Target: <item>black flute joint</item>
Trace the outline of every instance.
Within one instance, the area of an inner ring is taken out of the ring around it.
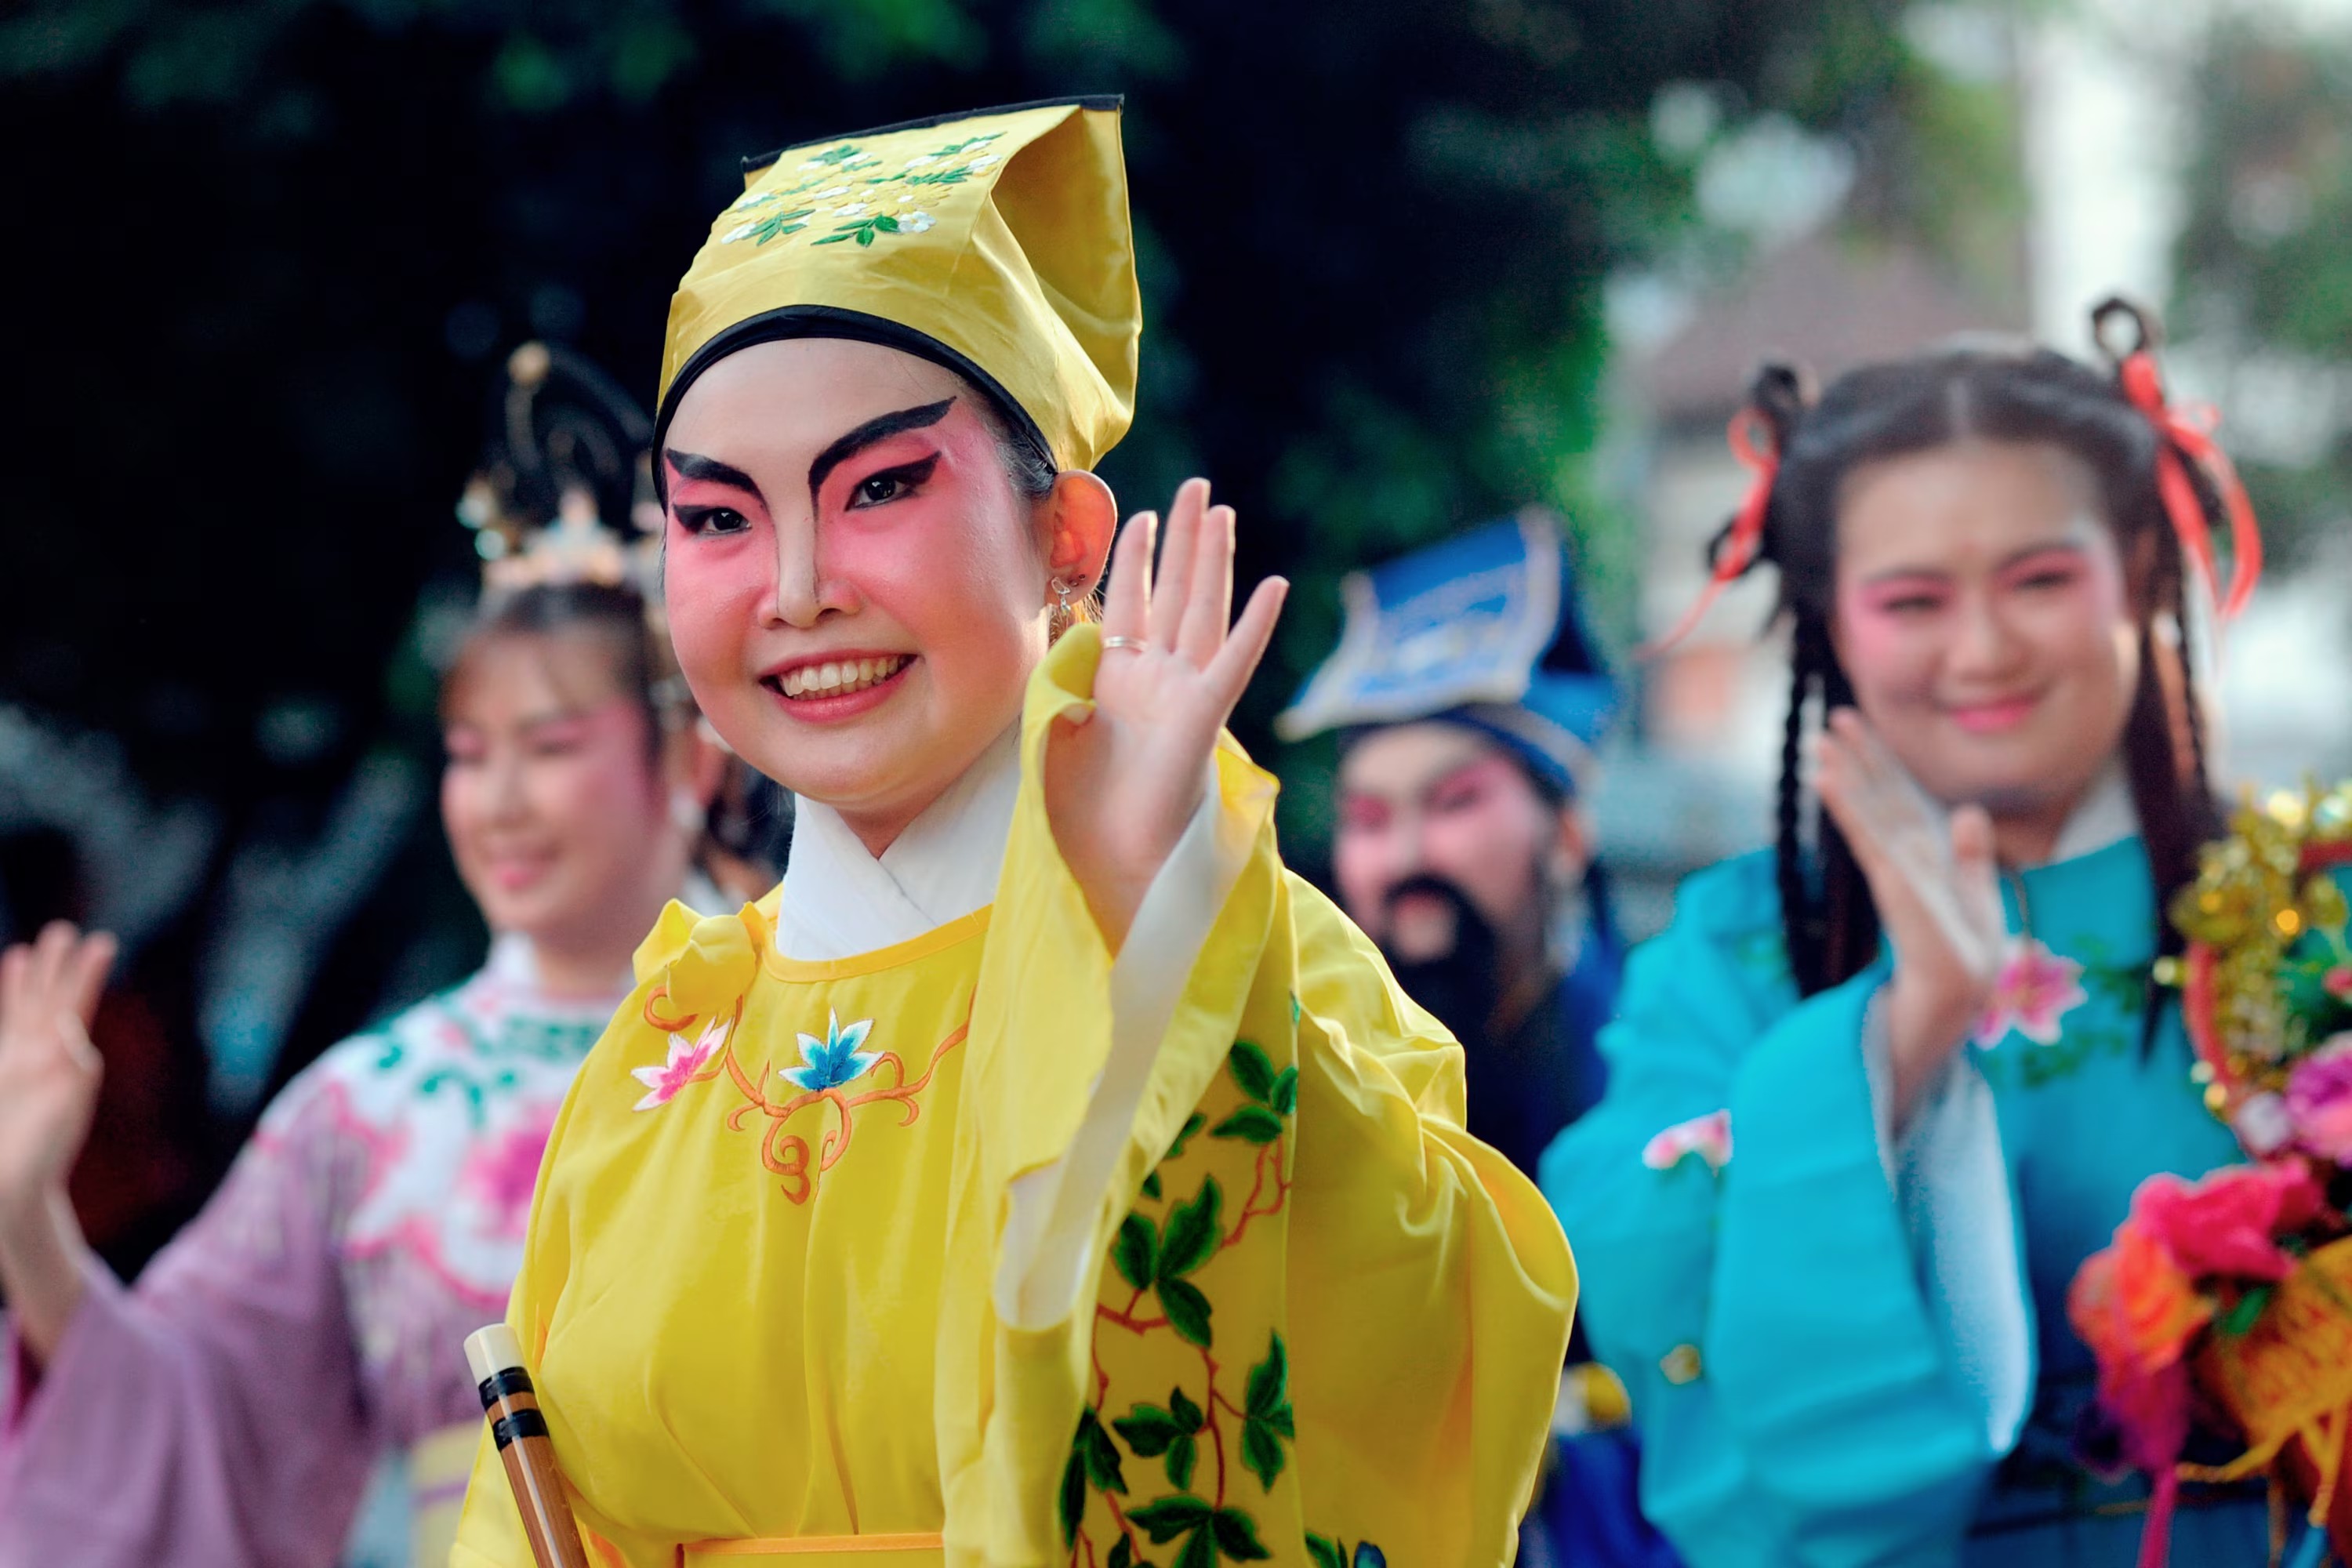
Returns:
[[[499,1322],[478,1331],[465,1340],[466,1353],[538,1568],[591,1568],[569,1505],[568,1494],[530,1373],[523,1365],[518,1339],[509,1326]]]

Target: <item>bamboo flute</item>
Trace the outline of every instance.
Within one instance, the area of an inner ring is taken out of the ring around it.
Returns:
[[[565,1485],[528,1371],[523,1367],[518,1338],[505,1323],[482,1328],[467,1337],[464,1347],[538,1568],[591,1568],[570,1507]]]

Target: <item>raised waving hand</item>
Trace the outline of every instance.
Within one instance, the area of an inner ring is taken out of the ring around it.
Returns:
[[[47,926],[34,943],[11,947],[0,958],[0,1278],[27,1350],[41,1363],[52,1352],[79,1300],[80,1234],[66,1198],[65,1181],[89,1133],[100,1084],[100,1061],[87,1033],[117,946],[105,933],[86,935],[62,921]]]
[[[1221,730],[1263,658],[1288,584],[1279,577],[1262,581],[1231,626],[1235,517],[1231,507],[1211,505],[1208,481],[1195,478],[1181,486],[1169,514],[1166,542],[1155,577],[1151,554],[1159,520],[1149,512],[1130,521],[1113,554],[1101,626],[1104,642],[1090,719],[1059,726],[1048,747],[1043,784],[1055,838],[1111,947],[1119,946],[1145,892],[1203,797],[1207,766]]]

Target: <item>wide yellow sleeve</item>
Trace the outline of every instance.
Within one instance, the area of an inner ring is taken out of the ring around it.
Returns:
[[[1024,779],[976,997],[941,1301],[935,1406],[950,1563],[959,1568],[1018,1568],[1072,1560],[1202,1562],[1210,1541],[1226,1559],[1327,1568],[1370,1544],[1394,1563],[1506,1563],[1546,1439],[1576,1288],[1565,1239],[1531,1183],[1463,1131],[1462,1052],[1432,1018],[1403,997],[1370,945],[1326,901],[1284,872],[1273,837],[1274,782],[1228,742],[1216,759],[1220,831],[1240,838],[1243,858],[1166,1026],[1138,1065],[1115,1051],[1110,957],[1055,845],[1037,782],[1053,721],[1087,702],[1098,646],[1086,628],[1059,643],[1033,683],[1024,721]],[[1030,1249],[1020,1231],[1038,1183],[1069,1182],[1077,1171],[1091,1180],[1052,1205],[1083,1268],[1061,1296],[1011,1290],[1006,1266]],[[1082,1157],[1114,1110],[1113,1158]]]
[[[1464,1053],[1440,1023],[1403,995],[1371,943],[1318,892],[1291,878],[1289,900],[1299,962],[1299,1150],[1289,1237],[1291,1358],[1309,1521],[1330,1517],[1381,1547],[1389,1562],[1507,1563],[1540,1466],[1576,1292],[1575,1270],[1558,1223],[1535,1185],[1504,1157],[1464,1131]]]

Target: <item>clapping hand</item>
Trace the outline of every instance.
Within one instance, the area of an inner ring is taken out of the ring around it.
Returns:
[[[1925,795],[1856,710],[1833,711],[1817,749],[1819,795],[1853,852],[1895,952],[1895,970],[1885,997],[1896,1126],[1906,1121],[1922,1092],[1970,1033],[1990,1001],[2007,943],[1990,817],[1972,804],[1948,813]]]
[[[1090,716],[1058,724],[1046,752],[1044,788],[1055,838],[1111,948],[1119,947],[1146,891],[1199,805],[1216,738],[1263,657],[1288,584],[1278,577],[1261,582],[1229,630],[1235,518],[1231,507],[1209,505],[1209,483],[1196,478],[1181,486],[1171,508],[1156,581],[1151,567],[1157,518],[1148,513],[1130,521],[1113,555],[1101,626],[1104,641]]]

